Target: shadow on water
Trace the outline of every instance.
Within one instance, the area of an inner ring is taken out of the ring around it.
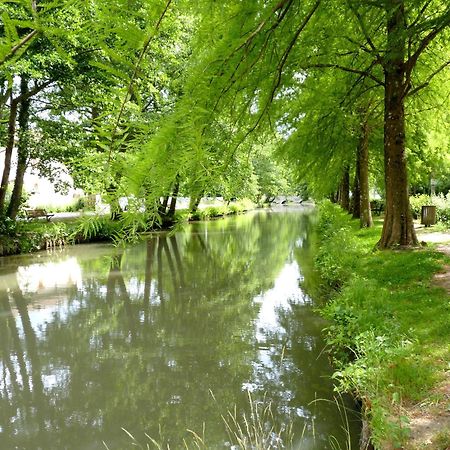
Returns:
[[[332,435],[345,447],[346,436],[338,408],[329,400],[333,398],[332,371],[327,359],[321,334],[324,323],[314,311],[313,302],[299,286],[311,282],[308,261],[312,215],[298,210],[278,212],[265,211],[214,222],[192,224],[174,234],[156,233],[143,243],[118,252],[108,246],[81,246],[58,253],[16,258],[3,258],[0,274],[0,448],[37,449],[102,449],[104,440],[110,449],[136,448],[121,428],[125,428],[141,442],[149,442],[144,433],[177,449],[190,434],[188,429],[198,432],[205,428],[206,448],[224,448],[230,445],[222,417],[236,406],[237,418],[249,413],[248,392],[255,404],[270,400],[272,411],[271,421],[277,430],[292,423],[294,448],[327,449]],[[356,441],[358,422],[351,413],[350,431]]]

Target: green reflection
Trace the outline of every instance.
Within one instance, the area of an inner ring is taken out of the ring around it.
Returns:
[[[26,258],[4,259],[0,274],[0,448],[59,449],[102,449],[104,440],[110,449],[135,448],[121,428],[125,428],[144,443],[146,433],[179,449],[189,429],[200,432],[205,423],[208,448],[224,448],[227,437],[221,416],[236,405],[239,411],[248,411],[246,389],[251,389],[254,401],[261,401],[266,395],[273,403],[274,420],[281,424],[293,421],[297,437],[306,429],[305,444],[315,438],[312,449],[328,448],[328,438],[332,433],[342,439],[341,420],[335,407],[324,402],[310,403],[316,398],[331,398],[330,368],[324,355],[320,330],[324,325],[312,311],[311,302],[298,287],[302,278],[295,256],[309,245],[311,216],[302,212],[286,211],[274,213],[264,211],[221,221],[192,224],[174,234],[156,233],[145,242],[116,253],[109,246],[82,246],[56,254]],[[58,272],[58,264],[65,268],[65,274]]]

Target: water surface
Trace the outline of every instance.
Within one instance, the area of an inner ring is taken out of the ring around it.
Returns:
[[[303,210],[283,210],[276,212],[262,211],[218,221],[191,224],[175,234],[156,233],[146,241],[119,251],[108,245],[83,245],[55,252],[16,257],[0,258],[0,449],[106,449],[136,448],[124,428],[145,448],[150,441],[144,433],[174,449],[182,448],[183,439],[192,442],[192,429],[206,441],[206,448],[231,448],[232,442],[222,418],[231,412],[242,425],[242,414],[251,419],[250,399],[254,405],[270,405],[271,417],[260,419],[262,427],[274,426],[276,431],[292,425],[294,436],[291,447],[306,449],[328,449],[331,435],[346,449],[345,420],[335,404],[324,400],[333,398],[331,374],[321,333],[324,323],[314,311],[313,302],[300,287],[311,281],[309,264],[311,215]],[[355,436],[358,425],[350,413],[350,430]]]

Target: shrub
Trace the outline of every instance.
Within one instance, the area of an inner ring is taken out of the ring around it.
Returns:
[[[117,238],[121,226],[120,222],[115,222],[108,218],[103,216],[88,215],[82,217],[77,226],[71,235],[71,238],[75,240],[108,240]]]
[[[327,200],[320,204],[319,209],[318,224],[318,228],[320,239],[320,245],[315,260],[315,264],[322,278],[327,281],[331,287],[337,288],[349,279],[353,271],[354,262],[358,259],[354,256],[359,250],[360,244],[353,235],[355,224],[350,215],[344,211],[337,205]]]
[[[1,217],[0,215],[0,235],[9,236],[13,236],[17,234],[19,226],[18,222],[9,218],[10,217]]]

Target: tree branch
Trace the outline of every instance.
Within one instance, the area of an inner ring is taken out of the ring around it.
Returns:
[[[48,80],[39,85],[35,85],[34,88],[30,90],[25,93],[20,95],[12,100],[11,103],[18,104],[23,101],[29,100],[32,97],[43,90],[50,85],[56,81],[53,80]]]
[[[408,59],[405,64],[406,69],[407,79],[409,75],[409,77],[418,59],[423,52],[438,34],[445,28],[450,25],[450,9],[448,9],[446,13],[440,18],[441,23],[437,26],[427,35],[420,42],[418,47],[414,53]]]
[[[128,86],[127,91],[124,98],[112,132],[111,139],[111,145],[109,150],[108,159],[108,163],[110,162],[112,154],[112,143],[115,137],[121,119],[124,112],[127,101],[132,92],[133,87],[136,76],[143,59],[148,49],[150,44],[159,28],[173,0],[168,0],[163,11],[158,20],[156,24],[154,29],[155,33],[151,33],[147,39],[140,53]]]
[[[422,16],[432,1],[433,0],[427,0],[412,23],[408,26],[408,29],[410,29],[416,26]]]
[[[289,9],[293,5],[293,0],[282,0],[272,11],[271,15],[275,14],[279,9],[283,9],[281,13],[277,18],[273,25],[265,31],[265,36],[264,41],[256,57],[239,76],[240,79],[245,79],[246,76],[264,55],[269,41],[273,33],[280,24],[286,15]],[[227,82],[222,89],[212,109],[212,112],[216,111],[221,99],[233,86],[237,80],[235,77],[241,64],[245,61],[247,55],[244,53],[237,63]],[[256,29],[243,44],[238,47],[226,58],[222,64],[222,68],[226,64],[237,51],[245,47],[247,51],[252,39],[262,30],[263,26],[267,24],[268,18],[261,22]],[[247,54],[251,52],[251,48]]]
[[[10,52],[6,55],[4,57],[0,62],[0,66],[2,65],[8,60],[12,57],[24,46],[30,41],[39,33],[37,30],[34,30],[27,35],[17,44],[13,47],[11,48]]]
[[[280,9],[284,8],[284,9],[274,24],[269,31],[273,31],[282,21],[293,2],[293,0],[283,0],[275,6],[272,10],[271,14],[259,23],[255,29],[244,42],[240,45],[230,54],[229,59],[235,53],[243,48],[248,46],[256,35],[263,29],[270,17],[274,14]]]
[[[308,14],[304,19],[300,26],[289,43],[288,46],[284,52],[282,57],[277,67],[277,76],[274,83],[269,99],[268,103],[272,102],[276,91],[281,83],[282,72],[286,62],[292,49],[295,45],[297,41],[299,36],[306,26],[316,11],[320,4],[322,0],[317,0]]]
[[[301,33],[307,25],[321,3],[321,0],[317,0],[313,6],[296,31],[284,52],[277,66],[277,74],[275,80],[267,101],[263,109],[259,115],[255,123],[250,127],[236,146],[233,153],[234,154],[240,146],[247,138],[250,134],[256,130],[270,105],[273,101],[275,93],[281,82],[282,72],[287,60]]]
[[[406,91],[405,96],[408,96],[413,95],[419,91],[420,90],[428,86],[434,77],[448,66],[450,66],[450,60],[441,65],[438,69],[428,76],[428,77],[425,82],[415,88],[411,90],[410,91],[411,86],[409,85]]]
[[[351,0],[347,0],[347,3],[350,9],[356,17],[361,30],[370,48],[375,55],[378,62],[382,65],[383,61],[379,51],[374,44],[366,27],[362,17],[357,8],[355,8]]]
[[[365,77],[367,77],[371,79],[381,86],[384,86],[384,82],[373,75],[370,72],[343,66],[336,64],[312,64],[310,65],[302,66],[302,69],[321,68],[334,68],[347,72],[359,74]]]

